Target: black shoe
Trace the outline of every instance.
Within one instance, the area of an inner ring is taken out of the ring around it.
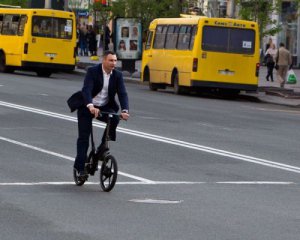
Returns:
[[[79,181],[86,181],[88,178],[88,174],[85,170],[83,171],[78,171],[74,166],[74,171],[76,171],[76,177],[77,177]]]
[[[266,76],[266,80],[269,81],[269,80]]]
[[[88,173],[85,171],[79,171],[78,174],[78,178],[82,179],[83,180],[87,180],[88,176]]]

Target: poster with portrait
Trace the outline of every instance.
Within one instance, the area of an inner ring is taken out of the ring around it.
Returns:
[[[141,59],[142,53],[142,26],[140,20],[135,18],[117,18],[115,21],[115,44],[114,42],[115,49],[118,59],[123,60],[127,59],[130,60],[136,60]]]

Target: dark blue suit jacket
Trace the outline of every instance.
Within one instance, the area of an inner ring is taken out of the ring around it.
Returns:
[[[115,99],[116,94],[117,95],[121,106],[121,110],[129,110],[128,95],[125,86],[122,73],[119,71],[114,69],[111,76],[110,76],[108,88],[108,98],[109,98],[107,106],[112,109],[116,112],[120,109]],[[87,104],[92,103],[92,98],[96,96],[103,88],[103,77],[102,64],[98,64],[98,65],[88,68],[88,70],[84,80],[84,84],[82,90],[83,99],[85,107]]]

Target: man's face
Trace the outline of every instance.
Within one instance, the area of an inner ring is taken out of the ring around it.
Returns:
[[[115,68],[117,63],[117,59],[116,55],[111,54],[107,55],[107,56],[103,58],[103,62],[102,62],[104,70],[106,70],[104,71],[108,73],[110,72]]]
[[[123,28],[123,35],[126,36],[128,35],[129,31],[129,29],[127,28]]]

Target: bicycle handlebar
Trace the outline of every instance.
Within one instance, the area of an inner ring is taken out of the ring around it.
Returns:
[[[109,118],[113,118],[111,117],[116,116],[121,120],[123,120],[122,115],[117,113],[110,112],[100,111],[98,117],[101,117],[104,113],[104,115],[108,115]]]

